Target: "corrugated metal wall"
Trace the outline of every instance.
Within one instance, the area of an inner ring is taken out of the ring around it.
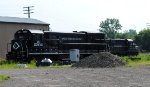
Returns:
[[[0,23],[0,58],[5,58],[6,57],[7,49],[7,43],[10,43],[13,38],[14,38],[14,34],[17,30],[24,29],[38,29],[49,30],[49,25],[45,25],[33,24],[25,24],[17,23],[19,24],[15,23]]]

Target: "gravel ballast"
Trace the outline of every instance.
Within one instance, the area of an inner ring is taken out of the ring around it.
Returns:
[[[72,67],[75,67],[80,68],[78,67],[85,68],[108,68],[122,66],[126,64],[127,63],[119,58],[119,57],[108,52],[100,52],[102,53],[94,54],[92,55],[80,60],[80,61],[72,65]]]
[[[10,79],[6,81],[2,82],[0,82],[0,87],[150,87],[150,67],[144,68],[145,67],[139,68],[131,68],[121,67],[118,67],[114,68],[83,68],[85,69],[77,68],[78,69],[72,68],[44,68],[30,69],[26,69],[8,70],[0,70],[0,74],[2,74],[10,76]]]

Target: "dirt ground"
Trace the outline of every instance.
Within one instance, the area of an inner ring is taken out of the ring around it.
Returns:
[[[150,67],[132,68],[121,67],[117,68],[93,68],[95,69],[89,68],[80,69],[70,68],[46,68],[28,69],[24,69],[6,70],[0,70],[0,74],[3,74],[8,75],[12,78],[10,80],[2,82],[0,82],[0,87],[150,87]]]

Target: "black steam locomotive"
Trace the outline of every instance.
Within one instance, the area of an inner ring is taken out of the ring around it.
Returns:
[[[23,30],[19,30],[15,33],[14,38],[11,42],[11,49],[6,55],[8,60],[22,61],[26,62],[30,62],[33,58],[37,60],[41,60],[44,58],[49,58],[54,61],[61,60],[67,58],[68,58],[69,52],[72,49],[78,49],[80,52],[80,58],[83,58],[92,54],[107,51],[109,51],[115,54],[124,55],[134,55],[138,54],[138,51],[137,51],[133,42],[134,41],[124,40],[105,40],[105,34],[103,33],[92,33],[83,31],[79,32],[75,31],[70,33],[59,32],[55,32],[38,30],[22,29]]]

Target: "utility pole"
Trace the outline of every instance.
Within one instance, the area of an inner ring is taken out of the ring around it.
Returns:
[[[23,7],[23,9],[26,9],[22,11],[27,11],[23,14],[28,14],[28,18],[30,18],[31,13],[35,13],[30,10],[34,10],[30,8],[33,8],[35,6],[26,6],[28,7]]]

